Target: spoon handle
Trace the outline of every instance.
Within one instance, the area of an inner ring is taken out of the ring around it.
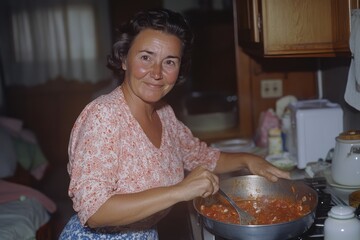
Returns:
[[[220,188],[218,192],[219,192],[220,196],[221,195],[231,204],[238,214],[239,218],[240,224],[245,225],[249,225],[254,219],[255,218],[240,208],[232,198],[230,197]]]

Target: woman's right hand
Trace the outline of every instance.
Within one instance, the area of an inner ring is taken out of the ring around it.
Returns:
[[[193,199],[197,197],[202,197],[204,198],[214,194],[218,191],[219,187],[219,177],[214,174],[208,170],[203,167],[199,166],[190,172],[184,179],[184,180],[177,184],[177,186],[184,201],[188,201]]]

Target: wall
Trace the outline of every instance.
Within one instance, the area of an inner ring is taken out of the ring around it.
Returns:
[[[317,98],[316,77],[317,61],[313,58],[282,58],[278,59],[274,58],[257,58],[249,55],[244,52],[241,47],[236,46],[236,55],[237,77],[239,101],[239,123],[238,136],[250,138],[254,136],[258,125],[261,112],[265,111],[271,108],[275,109],[278,98],[262,98],[260,94],[260,84],[262,80],[271,79],[282,79],[283,83],[283,96],[292,95],[300,100],[305,99],[312,99]]]
[[[268,108],[275,106],[276,99],[262,99],[259,94],[260,90],[260,80],[270,78],[280,78],[284,80],[284,95],[290,94],[295,96],[299,99],[313,99],[318,98],[316,80],[316,71],[320,68],[322,72],[323,79],[322,83],[323,87],[323,98],[324,98],[341,105],[344,112],[344,130],[356,129],[360,129],[360,112],[346,103],[344,97],[349,67],[351,59],[342,57],[317,59],[316,58],[308,59],[304,58],[282,59],[256,59],[244,53],[241,48],[237,48],[238,86],[238,90],[240,97],[240,124],[240,136],[251,137],[255,133],[260,113]]]

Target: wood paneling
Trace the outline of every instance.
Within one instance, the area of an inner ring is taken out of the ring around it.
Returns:
[[[283,96],[292,95],[300,100],[307,99],[313,99],[317,97],[316,78],[316,59],[262,59],[258,61],[251,59],[250,74],[250,78],[252,83],[251,87],[252,96],[253,96],[251,101],[252,105],[254,126],[257,127],[261,112],[265,111],[270,108],[275,110],[276,102],[279,98],[262,98],[260,94],[260,85],[262,80],[273,79],[281,79],[283,83]]]
[[[255,125],[254,114],[252,107],[253,96],[253,92],[251,90],[253,84],[251,74],[251,60],[243,51],[240,47],[236,48],[237,72],[238,99],[239,109],[239,135],[243,137],[252,137],[254,132]]]
[[[275,110],[276,102],[279,98],[262,98],[260,94],[260,84],[262,80],[273,79],[281,79],[283,83],[283,96],[292,95],[299,99],[313,99],[317,97],[316,78],[316,59],[266,59],[268,58],[253,59],[248,55],[239,47],[237,47],[237,77],[239,101],[239,126],[240,136],[252,138],[255,134],[261,112],[265,111],[270,108]]]
[[[97,91],[107,86],[110,81],[103,81],[97,84],[83,83],[72,81],[65,81],[62,79],[58,79],[45,84],[33,87],[12,87],[6,89],[6,95],[8,115],[12,117],[18,118],[24,121],[24,127],[32,130],[36,135],[44,153],[47,158],[52,165],[63,164],[68,161],[68,154],[67,150],[71,129],[76,119],[86,104],[90,102]]]

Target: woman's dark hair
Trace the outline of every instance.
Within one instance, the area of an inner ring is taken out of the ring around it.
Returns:
[[[122,68],[122,62],[126,57],[134,39],[142,30],[149,29],[158,30],[165,33],[177,36],[182,41],[182,54],[179,75],[177,82],[182,82],[187,76],[190,70],[191,60],[191,51],[193,43],[193,34],[187,21],[181,14],[165,9],[157,9],[155,10],[141,11],[135,14],[132,19],[131,19],[120,27],[117,31],[119,35],[112,49],[111,53],[108,57],[108,67],[114,72],[121,84],[123,81],[125,72]]]

